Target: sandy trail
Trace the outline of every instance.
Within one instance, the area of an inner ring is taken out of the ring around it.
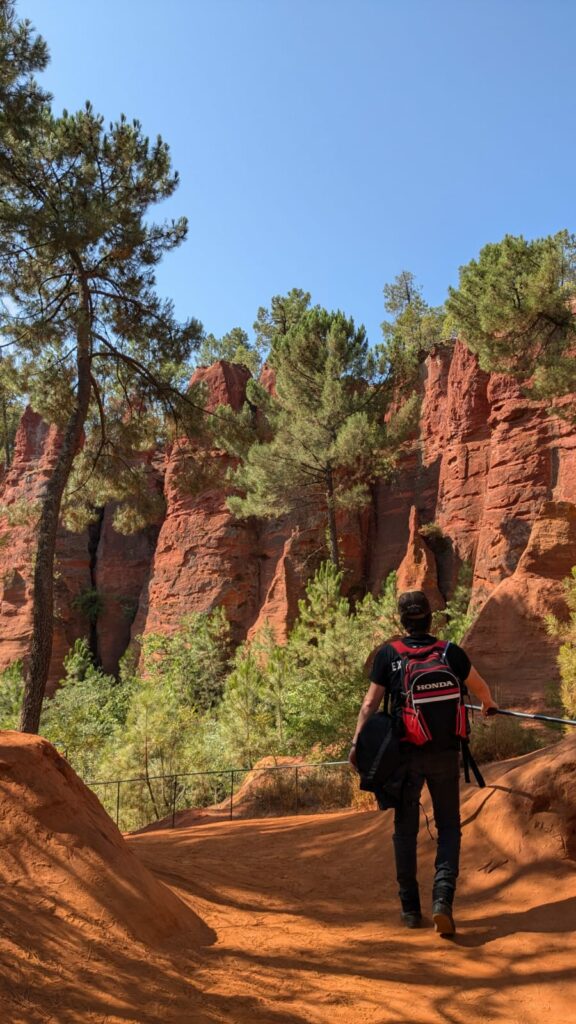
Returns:
[[[216,933],[218,941],[204,952],[193,980],[202,990],[225,997],[235,993],[233,1020],[325,1024],[435,1024],[442,1021],[457,1024],[479,1020],[529,1024],[576,1021],[576,874],[573,861],[557,858],[553,833],[540,828],[544,842],[537,860],[528,841],[527,858],[518,858],[490,832],[500,815],[488,811],[499,790],[478,791],[467,788],[464,803],[463,858],[457,913],[459,931],[455,941],[439,939],[429,921],[420,932],[401,929],[391,863],[391,815],[377,812],[346,812],[319,816],[210,825],[174,833],[161,832],[132,837],[129,843],[146,865],[181,895]],[[425,830],[421,835],[420,873],[424,898],[429,899],[435,846]],[[252,999],[257,998],[260,1012],[255,1015]]]
[[[574,803],[576,740],[490,769],[487,790],[464,787],[463,869],[457,905],[458,935],[454,941],[439,939],[430,926],[414,933],[400,927],[391,856],[391,814],[370,811],[218,823],[144,833],[124,841],[97,801],[48,743],[34,738],[5,733],[0,742],[0,1024],[326,1024],[471,1024],[479,1019],[507,1024],[576,1024],[576,810]],[[422,829],[420,871],[424,899],[429,903],[435,844]]]

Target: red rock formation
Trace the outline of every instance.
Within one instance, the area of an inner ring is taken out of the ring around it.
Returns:
[[[567,616],[563,581],[576,563],[576,506],[567,502],[546,502],[533,526],[528,544],[514,572],[494,589],[463,642],[476,667],[496,689],[503,703],[524,701],[537,704],[545,699],[550,685],[560,681],[556,658],[558,643],[548,635],[545,626],[545,616],[551,613],[562,619]]]
[[[373,505],[360,515],[339,518],[346,586],[351,593],[379,589],[388,572],[401,566],[401,581],[417,579],[439,606],[451,593],[459,563],[465,559],[473,565],[473,603],[478,610],[508,592],[501,589],[522,562],[530,533],[546,500],[576,502],[576,431],[569,420],[550,416],[542,403],[528,400],[512,379],[484,373],[463,344],[437,349],[423,366],[423,396],[420,437],[408,446],[392,482],[375,485]],[[321,512],[304,522],[293,516],[272,522],[238,521],[227,511],[224,472],[230,462],[223,453],[179,442],[166,460],[164,487],[167,509],[155,548],[153,532],[129,539],[113,533],[110,509],[105,510],[99,543],[91,565],[87,537],[61,533],[59,544],[58,615],[53,676],[68,645],[88,628],[74,607],[75,596],[95,584],[103,591],[105,612],[98,625],[98,644],[107,668],[112,669],[127,640],[129,618],[138,599],[140,607],[131,633],[175,630],[184,613],[225,605],[237,639],[252,634],[268,620],[281,640],[293,620],[306,581],[325,554],[325,525]],[[30,629],[30,574],[33,528],[14,527],[0,555],[0,570],[3,574],[0,665],[26,653]],[[5,505],[23,498],[29,504],[41,490],[57,446],[57,435],[29,411],[19,432],[14,463],[1,487]],[[221,361],[193,376],[205,384],[207,409],[227,403],[237,410],[243,404],[249,372]],[[195,495],[183,478],[197,460],[221,471]],[[436,526],[443,546],[422,542],[415,519]],[[517,638],[520,620],[511,613],[500,625]],[[557,579],[551,589],[541,581],[540,590],[556,608]],[[264,386],[273,390],[273,372],[263,374]]]
[[[421,590],[426,593],[433,611],[438,610],[444,607],[444,602],[438,588],[438,576],[436,560],[432,552],[419,533],[420,526],[416,508],[412,507],[409,519],[409,539],[406,554],[398,569],[397,576],[397,587],[398,593],[414,590]]]
[[[199,494],[191,493],[187,478],[194,478],[194,462],[206,455],[201,447],[181,440],[175,445],[167,460],[164,486],[166,515],[159,534],[147,588],[132,632],[134,637],[142,632],[174,632],[186,614],[222,606],[226,609],[236,640],[243,638],[258,612],[259,572],[255,523],[236,520],[226,507],[228,492],[224,483],[225,470],[232,462],[223,452],[210,452],[210,461],[221,466],[221,483],[210,486]],[[246,385],[250,375],[247,369],[220,361],[208,368],[202,368],[193,375],[192,382],[206,384],[206,408],[213,412],[219,405],[230,404],[237,412],[244,402]]]

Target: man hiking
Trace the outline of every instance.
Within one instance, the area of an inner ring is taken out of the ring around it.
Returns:
[[[433,889],[433,918],[436,931],[443,935],[452,935],[455,930],[452,909],[459,867],[460,842],[459,757],[461,742],[466,736],[466,713],[462,702],[467,689],[481,701],[484,716],[497,709],[488,686],[472,665],[465,651],[456,644],[439,641],[430,634],[432,612],[426,595],[419,590],[400,594],[397,607],[406,635],[402,640],[390,640],[376,651],[369,677],[371,681],[359,714],[349,759],[356,768],[356,742],[363,725],[378,709],[384,697],[401,736],[400,755],[405,772],[400,801],[395,810],[393,843],[403,922],[409,928],[420,927],[422,918],[417,872],[417,842],[421,791],[425,781],[430,792],[438,836]]]

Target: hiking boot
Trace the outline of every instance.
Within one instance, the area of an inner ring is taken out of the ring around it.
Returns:
[[[401,915],[401,919],[404,926],[411,929],[422,927],[422,915],[420,911],[403,911]]]
[[[436,932],[443,936],[449,936],[454,934],[456,930],[454,919],[452,913],[452,908],[450,904],[442,901],[435,901],[433,905],[433,920]]]

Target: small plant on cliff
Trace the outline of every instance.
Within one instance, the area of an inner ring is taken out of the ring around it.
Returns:
[[[547,629],[550,635],[561,641],[561,645],[558,653],[558,663],[561,677],[560,692],[560,699],[565,713],[572,718],[576,718],[576,567],[572,567],[571,577],[564,580],[566,602],[569,610],[569,619],[565,622],[550,614],[546,620]]]
[[[37,88],[33,74],[46,66],[47,48],[27,23],[17,23],[12,2],[0,0],[0,100],[0,290],[8,301],[2,307],[1,330],[12,347],[24,392],[28,393],[34,407],[61,429],[61,443],[42,498],[33,586],[33,629],[21,728],[34,732],[38,729],[51,652],[53,631],[53,572],[56,535],[63,498],[76,464],[74,503],[97,473],[119,480],[123,498],[133,483],[143,499],[153,492],[143,465],[132,468],[129,453],[150,447],[163,415],[177,416],[189,423],[196,413],[191,396],[182,394],[182,367],[202,335],[198,321],[177,324],[171,304],[160,299],[155,292],[155,269],[163,255],[181,244],[188,232],[185,218],[155,225],[149,218],[150,207],[175,193],[179,178],[171,169],[168,146],[159,138],[151,144],[137,121],[130,122],[123,116],[107,128],[89,104],[76,113],[54,117],[48,97]]]
[[[87,618],[90,623],[95,623],[104,610],[105,602],[103,594],[95,588],[90,588],[81,592],[72,602],[72,607],[78,610],[81,614]]]
[[[460,268],[459,288],[450,288],[447,307],[450,323],[462,336],[471,350],[477,353],[484,369],[510,373],[525,381],[533,379],[531,391],[534,396],[558,396],[576,390],[576,364],[573,353],[576,336],[576,317],[573,300],[576,293],[576,236],[563,230],[555,235],[529,241],[520,236],[507,235],[501,242],[486,245],[475,260]]]

